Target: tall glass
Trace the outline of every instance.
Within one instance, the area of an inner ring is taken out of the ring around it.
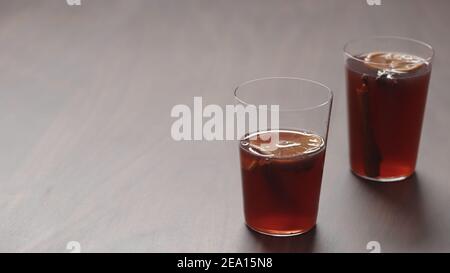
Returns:
[[[402,180],[412,175],[415,170],[423,119],[434,52],[431,46],[425,43],[407,38],[382,36],[351,41],[345,45],[348,111],[351,169],[354,174],[366,179],[385,182]]]
[[[272,125],[265,128],[246,128],[246,133],[241,139],[239,144],[245,218],[247,226],[260,233],[276,236],[290,236],[305,233],[315,226],[317,217],[321,184],[325,155],[329,120],[332,102],[332,91],[321,83],[299,78],[275,77],[254,80],[242,84],[235,89],[235,97],[239,105],[247,107],[251,106],[256,107],[263,105],[277,106],[276,110],[268,108],[278,119],[277,126]]]

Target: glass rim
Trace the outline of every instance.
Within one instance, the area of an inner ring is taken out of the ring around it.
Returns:
[[[366,40],[389,39],[402,41],[414,43],[428,49],[431,53],[429,57],[425,58],[423,58],[426,63],[430,64],[434,58],[435,52],[434,48],[429,44],[425,42],[415,39],[406,37],[398,36],[380,35],[376,35],[378,36],[368,36],[363,38],[353,39],[352,39],[345,43],[343,50],[345,56],[360,62],[364,62],[370,64],[379,65],[383,63],[375,62],[369,62],[359,59],[349,52],[348,47],[353,43],[362,41]]]
[[[238,96],[238,91],[244,87],[250,84],[257,82],[268,80],[295,80],[299,82],[306,82],[320,87],[327,91],[327,95],[323,102],[321,102],[312,106],[295,108],[290,108],[284,109],[281,107],[276,111],[283,112],[308,111],[316,109],[324,106],[328,104],[331,104],[334,96],[333,91],[327,86],[317,81],[309,79],[297,77],[281,76],[274,76],[272,77],[266,77],[258,78],[246,81],[236,86],[234,90],[234,98],[239,102],[245,105],[250,106],[257,106],[257,104],[252,103],[245,101]],[[269,108],[268,111],[272,111]]]

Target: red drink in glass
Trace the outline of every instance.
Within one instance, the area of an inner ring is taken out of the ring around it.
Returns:
[[[244,202],[244,211],[247,225],[258,232],[270,234],[287,235],[304,233],[314,227],[316,223],[325,153],[324,141],[320,136],[307,132],[283,130],[261,132],[250,135],[240,141],[240,152]],[[266,149],[264,145],[269,145],[267,140],[267,134],[278,134],[278,142],[270,145],[276,145],[275,149]]]
[[[431,57],[427,59],[410,53],[404,53],[397,51],[374,51],[350,56],[346,60],[346,70],[348,109],[350,152],[350,160],[352,172],[361,177],[377,181],[393,181],[402,180],[414,174],[417,159],[423,119],[431,71]],[[398,38],[403,42],[413,43],[413,41]],[[384,42],[387,38],[379,38]],[[377,39],[371,43],[376,44]]]

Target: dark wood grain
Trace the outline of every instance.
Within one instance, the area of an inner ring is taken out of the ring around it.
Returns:
[[[384,1],[381,7],[368,6],[363,0],[334,1],[322,0],[299,1],[219,0],[210,1],[178,0],[83,0],[80,7],[68,7],[64,0],[32,1],[0,0],[0,251],[64,251],[68,241],[80,241],[83,251],[256,252],[288,251],[345,252],[367,252],[366,243],[379,240],[383,251],[450,251],[450,189],[449,94],[450,38],[448,34],[450,2],[445,0],[419,1]],[[194,96],[203,96],[204,103],[223,105],[233,103],[232,90],[238,83],[250,79],[271,75],[299,76],[318,80],[334,89],[335,97],[317,229],[303,236],[292,238],[271,238],[253,233],[245,227],[243,220],[237,142],[175,142],[170,135],[172,106],[182,103],[192,105]],[[408,181],[392,184],[378,184],[362,181],[351,175],[348,167],[346,107],[342,47],[348,39],[378,34],[406,36],[426,41],[434,46],[436,53],[416,175]]]

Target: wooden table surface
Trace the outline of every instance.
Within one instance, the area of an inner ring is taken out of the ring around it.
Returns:
[[[66,246],[69,241],[79,241],[82,251],[169,252],[367,252],[366,246],[369,241],[378,241],[383,252],[450,251],[450,125],[450,38],[448,31],[450,24],[450,1],[382,0],[382,6],[370,6],[363,0],[330,1],[326,0],[160,0],[81,0],[81,6],[68,6],[65,0],[0,0],[0,251],[28,252],[35,251],[67,252]],[[202,96],[204,104],[233,104],[233,87],[240,82],[264,76],[298,76],[319,80],[333,89],[335,97],[317,228],[306,235],[290,238],[273,238],[252,233],[244,225],[237,143],[233,141],[174,141],[169,133],[174,119],[169,114],[175,104],[193,105],[193,96]],[[347,40],[370,35],[397,35],[415,38],[430,43],[436,51],[416,176],[402,183],[378,184],[359,180],[349,173],[345,89],[342,48]]]

